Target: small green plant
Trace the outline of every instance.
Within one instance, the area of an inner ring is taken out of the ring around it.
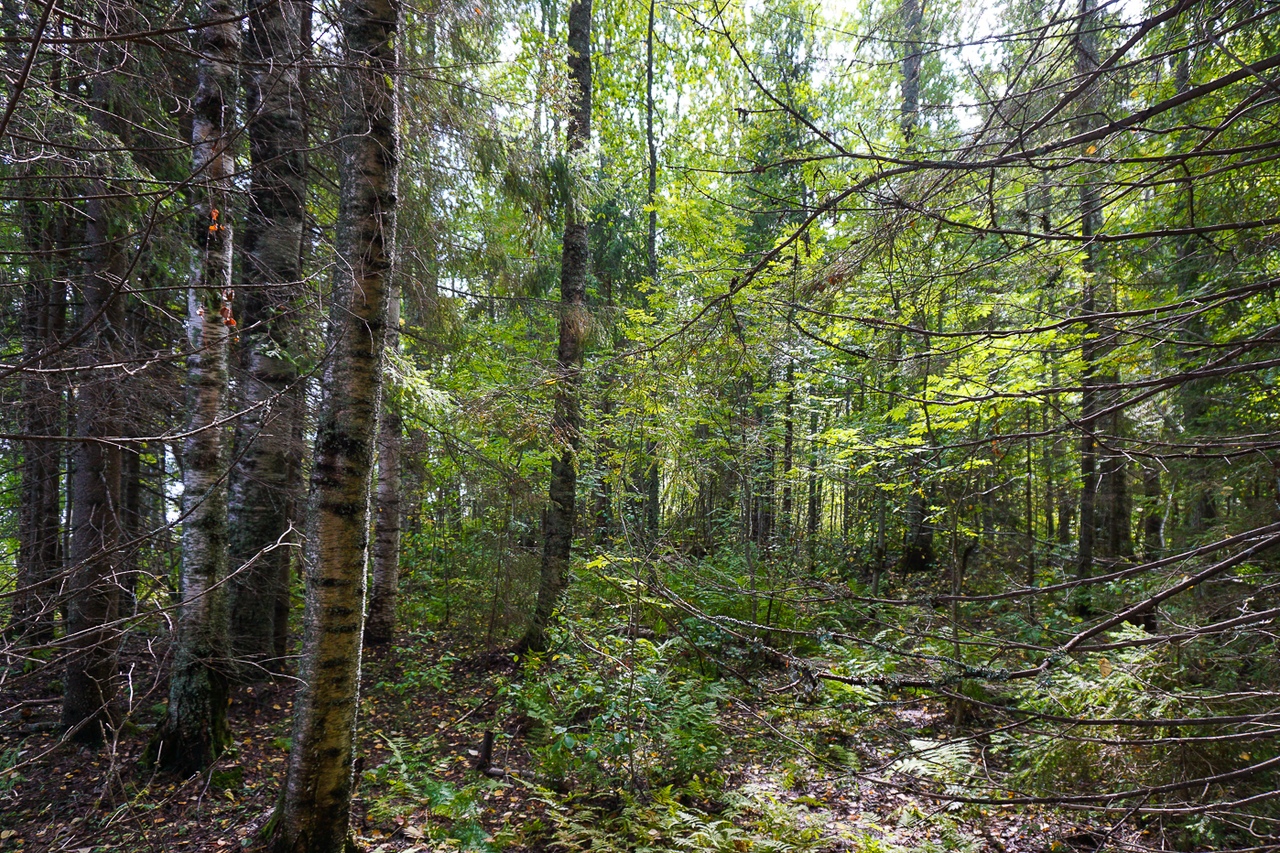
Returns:
[[[682,650],[679,640],[659,644],[646,640],[606,635],[580,645],[564,642],[545,670],[540,659],[529,660],[523,681],[509,692],[520,711],[536,722],[534,756],[540,773],[557,782],[569,781],[595,789],[611,789],[620,785],[636,789],[680,786],[715,773],[722,751],[721,732],[716,723],[716,709],[724,697],[722,689],[680,671],[675,662]]]
[[[397,657],[405,664],[402,673],[395,681],[386,681],[378,683],[375,688],[401,697],[417,695],[429,691],[442,691],[451,683],[452,669],[459,659],[449,651],[441,652],[431,646],[435,635],[431,632],[418,632],[412,634],[408,643],[396,648]]]
[[[25,778],[16,770],[23,754],[24,741],[0,753],[0,793],[11,791],[19,783]]]
[[[392,755],[381,766],[365,773],[365,779],[376,793],[370,802],[369,814],[376,820],[402,823],[406,837],[433,842],[450,842],[452,849],[490,853],[498,849],[480,821],[480,799],[486,791],[501,786],[496,781],[484,780],[459,787],[439,777],[445,768],[443,764],[432,764],[421,757],[435,753],[403,738],[382,737]]]
[[[683,850],[705,853],[805,853],[822,849],[821,822],[813,821],[802,808],[779,800],[766,791],[751,785],[726,793],[723,812],[714,815],[690,805],[671,786],[654,790],[648,798],[624,794],[622,808],[615,810],[587,806],[570,808],[558,800],[547,798],[554,847],[565,850],[589,850],[602,853],[654,853]]]

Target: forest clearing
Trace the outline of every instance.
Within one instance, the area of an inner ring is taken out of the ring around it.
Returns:
[[[276,853],[578,852],[1280,851],[1280,355],[1280,4],[1263,0],[936,0],[507,0],[503,3],[381,0],[5,0],[0,6],[4,101],[0,133],[0,851],[249,850]]]

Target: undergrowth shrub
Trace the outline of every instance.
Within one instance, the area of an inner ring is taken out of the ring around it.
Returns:
[[[445,691],[449,687],[452,677],[452,669],[459,659],[452,651],[439,647],[435,633],[428,630],[410,631],[403,642],[397,644],[393,650],[394,659],[399,671],[396,677],[376,684],[373,689],[396,696],[402,699],[420,696],[425,693]]]
[[[722,735],[715,721],[717,706],[725,697],[723,689],[679,668],[683,642],[677,639],[656,643],[646,639],[611,635],[572,638],[561,632],[551,646],[560,650],[550,656],[531,656],[526,663],[521,683],[510,688],[510,697],[518,711],[533,722],[532,749],[537,771],[557,784],[571,783],[577,789],[610,789],[623,785],[635,790],[683,785],[714,774],[722,752]]]
[[[605,808],[576,804],[569,806],[557,799],[547,798],[551,848],[564,851],[592,851],[596,853],[654,853],[686,850],[701,853],[803,853],[823,849],[822,821],[810,815],[803,806],[785,802],[756,786],[745,786],[723,794],[724,810],[715,815],[684,803],[672,787],[657,789],[647,798],[624,793],[621,808]]]
[[[1245,716],[1270,712],[1263,686],[1276,683],[1275,648],[1261,654],[1237,654],[1230,644],[1201,639],[1181,645],[1141,643],[1147,636],[1140,627],[1128,626],[1110,635],[1112,642],[1130,641],[1138,645],[1075,657],[1060,663],[1036,683],[1023,685],[1015,695],[1021,707],[1038,713],[1091,720],[1143,720],[1210,719],[1216,716]],[[993,739],[1018,783],[1038,792],[1087,793],[1180,784],[1238,770],[1276,756],[1280,749],[1256,724],[1154,725],[1092,724],[1066,732],[1049,725],[1030,734],[1023,732]],[[1226,801],[1272,790],[1275,777],[1264,772],[1253,778],[1237,778],[1221,783],[1196,784],[1149,798],[1149,802],[1194,805]],[[1190,833],[1194,844],[1224,845],[1235,836],[1225,824],[1175,818],[1179,831]]]
[[[482,825],[480,800],[485,792],[501,786],[496,781],[483,779],[460,787],[440,778],[448,761],[432,763],[424,757],[438,754],[433,747],[398,737],[382,737],[391,753],[387,761],[375,769],[364,772],[364,780],[369,790],[375,792],[369,800],[369,815],[379,822],[392,821],[402,826],[403,833],[412,840],[444,845],[433,849],[497,853],[501,846],[500,841],[491,837]]]

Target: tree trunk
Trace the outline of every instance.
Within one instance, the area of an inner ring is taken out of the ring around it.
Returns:
[[[648,156],[648,180],[647,195],[648,217],[646,240],[649,292],[654,292],[658,285],[657,226],[656,196],[658,163],[656,141],[654,131],[654,39],[656,0],[650,0],[646,36],[646,140]],[[661,514],[661,474],[657,442],[651,438],[645,442],[645,456],[647,460],[644,479],[645,487],[645,526],[650,536],[656,536],[659,527]],[[649,300],[646,292],[645,303],[649,308]]]
[[[62,567],[61,494],[62,455],[60,442],[30,438],[23,442],[21,502],[19,508],[17,582],[8,632],[23,636],[26,643],[41,644],[53,639],[56,605],[56,578]],[[37,357],[61,337],[66,315],[66,294],[58,235],[65,216],[43,216],[38,206],[28,205],[28,247],[39,249],[44,257],[30,264],[30,279],[24,295],[22,312],[24,361]],[[27,435],[56,437],[62,434],[63,400],[62,384],[34,374],[22,381],[23,430]],[[45,358],[33,363],[34,367],[50,367],[53,359]]]
[[[400,553],[401,525],[401,450],[403,425],[398,403],[387,399],[383,409],[383,418],[378,437],[378,459],[371,590],[365,633],[365,644],[390,643],[395,632]],[[397,334],[400,312],[398,288],[393,285],[389,290],[388,327],[392,336]]]
[[[242,238],[244,287],[240,307],[243,341],[240,350],[244,416],[238,421],[235,466],[231,475],[231,522],[230,641],[238,678],[251,681],[281,669],[278,637],[286,635],[295,538],[289,535],[296,515],[303,451],[303,394],[296,358],[300,350],[301,257],[305,215],[307,138],[301,76],[306,50],[302,37],[311,13],[307,0],[254,0],[250,5],[247,38],[244,45],[247,127],[253,180]]]
[[[77,439],[73,462],[70,559],[71,579],[67,615],[67,672],[61,722],[74,730],[73,738],[86,743],[100,743],[116,717],[115,701],[118,688],[118,619],[120,592],[116,571],[121,485],[121,451],[117,440],[123,404],[117,380],[98,367],[115,362],[124,318],[123,280],[127,259],[114,231],[112,185],[102,177],[92,179],[86,209],[86,266],[80,322],[90,327],[80,339],[80,374],[75,417]]]
[[[1082,357],[1080,430],[1081,486],[1078,532],[1079,539],[1076,578],[1083,581],[1092,575],[1097,531],[1097,501],[1099,489],[1097,418],[1099,406],[1097,363],[1101,353],[1099,338],[1101,330],[1094,316],[1097,309],[1097,286],[1098,246],[1089,240],[1096,232],[1100,217],[1100,206],[1097,187],[1092,174],[1086,174],[1081,180],[1079,191],[1081,234],[1085,239],[1082,265],[1084,276],[1081,310],[1083,314],[1081,353]],[[1080,15],[1075,45],[1077,76],[1083,79],[1097,66],[1094,0],[1080,0]],[[1090,108],[1095,100],[1086,94],[1081,99],[1081,116],[1076,123],[1077,129],[1087,129],[1090,124]],[[1087,590],[1081,587],[1076,593],[1073,607],[1079,614],[1090,611]]]
[[[141,454],[143,443],[132,442],[122,448],[122,481],[121,540],[122,550],[120,568],[120,580],[123,598],[121,604],[122,613],[129,616],[137,615],[137,591],[140,568],[141,542],[144,531],[141,501],[142,487]]]
[[[921,35],[923,12],[921,0],[902,0],[900,10],[904,32],[905,53],[902,62],[902,102],[900,114],[900,124],[905,142],[910,145],[917,129],[919,121],[919,88],[922,62]]]
[[[1183,515],[1184,531],[1189,545],[1202,544],[1203,536],[1217,519],[1217,509],[1214,493],[1212,457],[1188,459],[1177,463],[1180,476],[1176,477],[1186,495],[1187,508]],[[1213,431],[1213,425],[1206,422],[1212,390],[1212,379],[1183,380],[1178,386],[1176,398],[1181,408],[1181,425],[1186,434],[1194,439]],[[1174,273],[1179,301],[1193,299],[1200,288],[1199,262],[1195,253],[1196,237],[1184,236],[1177,239]],[[1206,341],[1204,315],[1197,311],[1179,324],[1179,339],[1184,342],[1175,348],[1179,363],[1190,365]],[[1180,201],[1179,219],[1187,226],[1194,226],[1196,219],[1194,182],[1189,178],[1178,188]],[[1175,83],[1179,94],[1189,89],[1191,76],[1190,51],[1182,51],[1175,67]],[[1190,121],[1189,116],[1182,116],[1181,121]]]
[[[794,359],[789,358],[786,370],[787,391],[783,401],[783,452],[781,476],[782,480],[781,516],[782,520],[781,539],[784,548],[790,553],[795,536],[795,518],[793,484],[794,480],[794,446],[795,368]],[[794,321],[794,308],[789,314],[788,321]]]
[[[588,217],[576,200],[567,207],[563,242],[559,333],[552,436],[562,449],[552,462],[548,505],[543,524],[543,548],[538,595],[534,615],[518,647],[523,650],[544,650],[553,610],[567,583],[574,530],[576,494],[576,458],[581,438],[580,388],[583,346],[588,324],[585,295],[589,266]],[[592,0],[574,0],[569,10],[568,37],[570,76],[575,86],[567,137],[567,149],[570,157],[584,150],[590,138],[591,92],[591,32]]]
[[[325,396],[317,429],[311,491],[311,542],[314,550],[307,568],[307,603],[301,665],[302,685],[295,701],[292,746],[281,800],[268,830],[273,853],[340,853],[348,844],[368,553],[370,491],[377,431],[393,249],[398,151],[395,73],[399,6],[388,0],[346,0],[341,7],[344,79],[339,205],[336,235],[335,294],[331,316],[331,356],[324,375]]]
[[[807,517],[806,535],[808,540],[807,547],[812,560],[813,540],[819,532],[821,524],[821,495],[818,468],[818,450],[819,414],[816,408],[810,412],[810,424],[808,469],[807,480]]]
[[[181,606],[166,722],[157,735],[155,753],[159,764],[184,776],[210,765],[230,740],[227,722],[227,629],[225,580],[227,572],[227,505],[225,428],[221,425],[227,394],[229,337],[236,322],[232,314],[232,234],[229,208],[233,162],[229,149],[233,127],[240,31],[234,0],[204,0],[203,20],[222,22],[204,26],[197,32],[197,87],[193,104],[193,173],[196,177],[195,244],[197,259],[188,298],[188,308],[187,437],[184,444]]]
[[[1155,461],[1148,461],[1142,466],[1143,478],[1144,501],[1142,514],[1143,520],[1143,550],[1142,557],[1144,561],[1153,561],[1159,559],[1163,550],[1163,532],[1162,495],[1160,469]]]

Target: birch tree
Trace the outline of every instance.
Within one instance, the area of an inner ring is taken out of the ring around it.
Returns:
[[[302,684],[295,705],[292,747],[280,803],[268,829],[271,849],[277,853],[340,853],[348,841],[369,538],[370,494],[378,420],[392,262],[398,150],[395,73],[400,6],[391,0],[347,0],[340,8],[344,72],[339,205],[336,236],[335,293],[330,325],[330,358],[324,376],[325,395],[318,426],[311,488],[312,524],[308,535],[315,552],[307,567],[307,605],[301,667]]]
[[[287,631],[290,570],[293,552],[289,531],[296,515],[301,473],[303,399],[299,378],[301,263],[307,186],[306,113],[302,88],[302,67],[308,51],[301,38],[311,10],[308,0],[251,0],[245,44],[246,131],[250,148],[251,185],[242,236],[244,286],[238,310],[243,327],[240,357],[243,417],[237,423],[237,451],[231,477],[232,513],[230,556],[234,573],[230,581],[231,649],[240,678],[251,680],[268,671],[278,670]]]

